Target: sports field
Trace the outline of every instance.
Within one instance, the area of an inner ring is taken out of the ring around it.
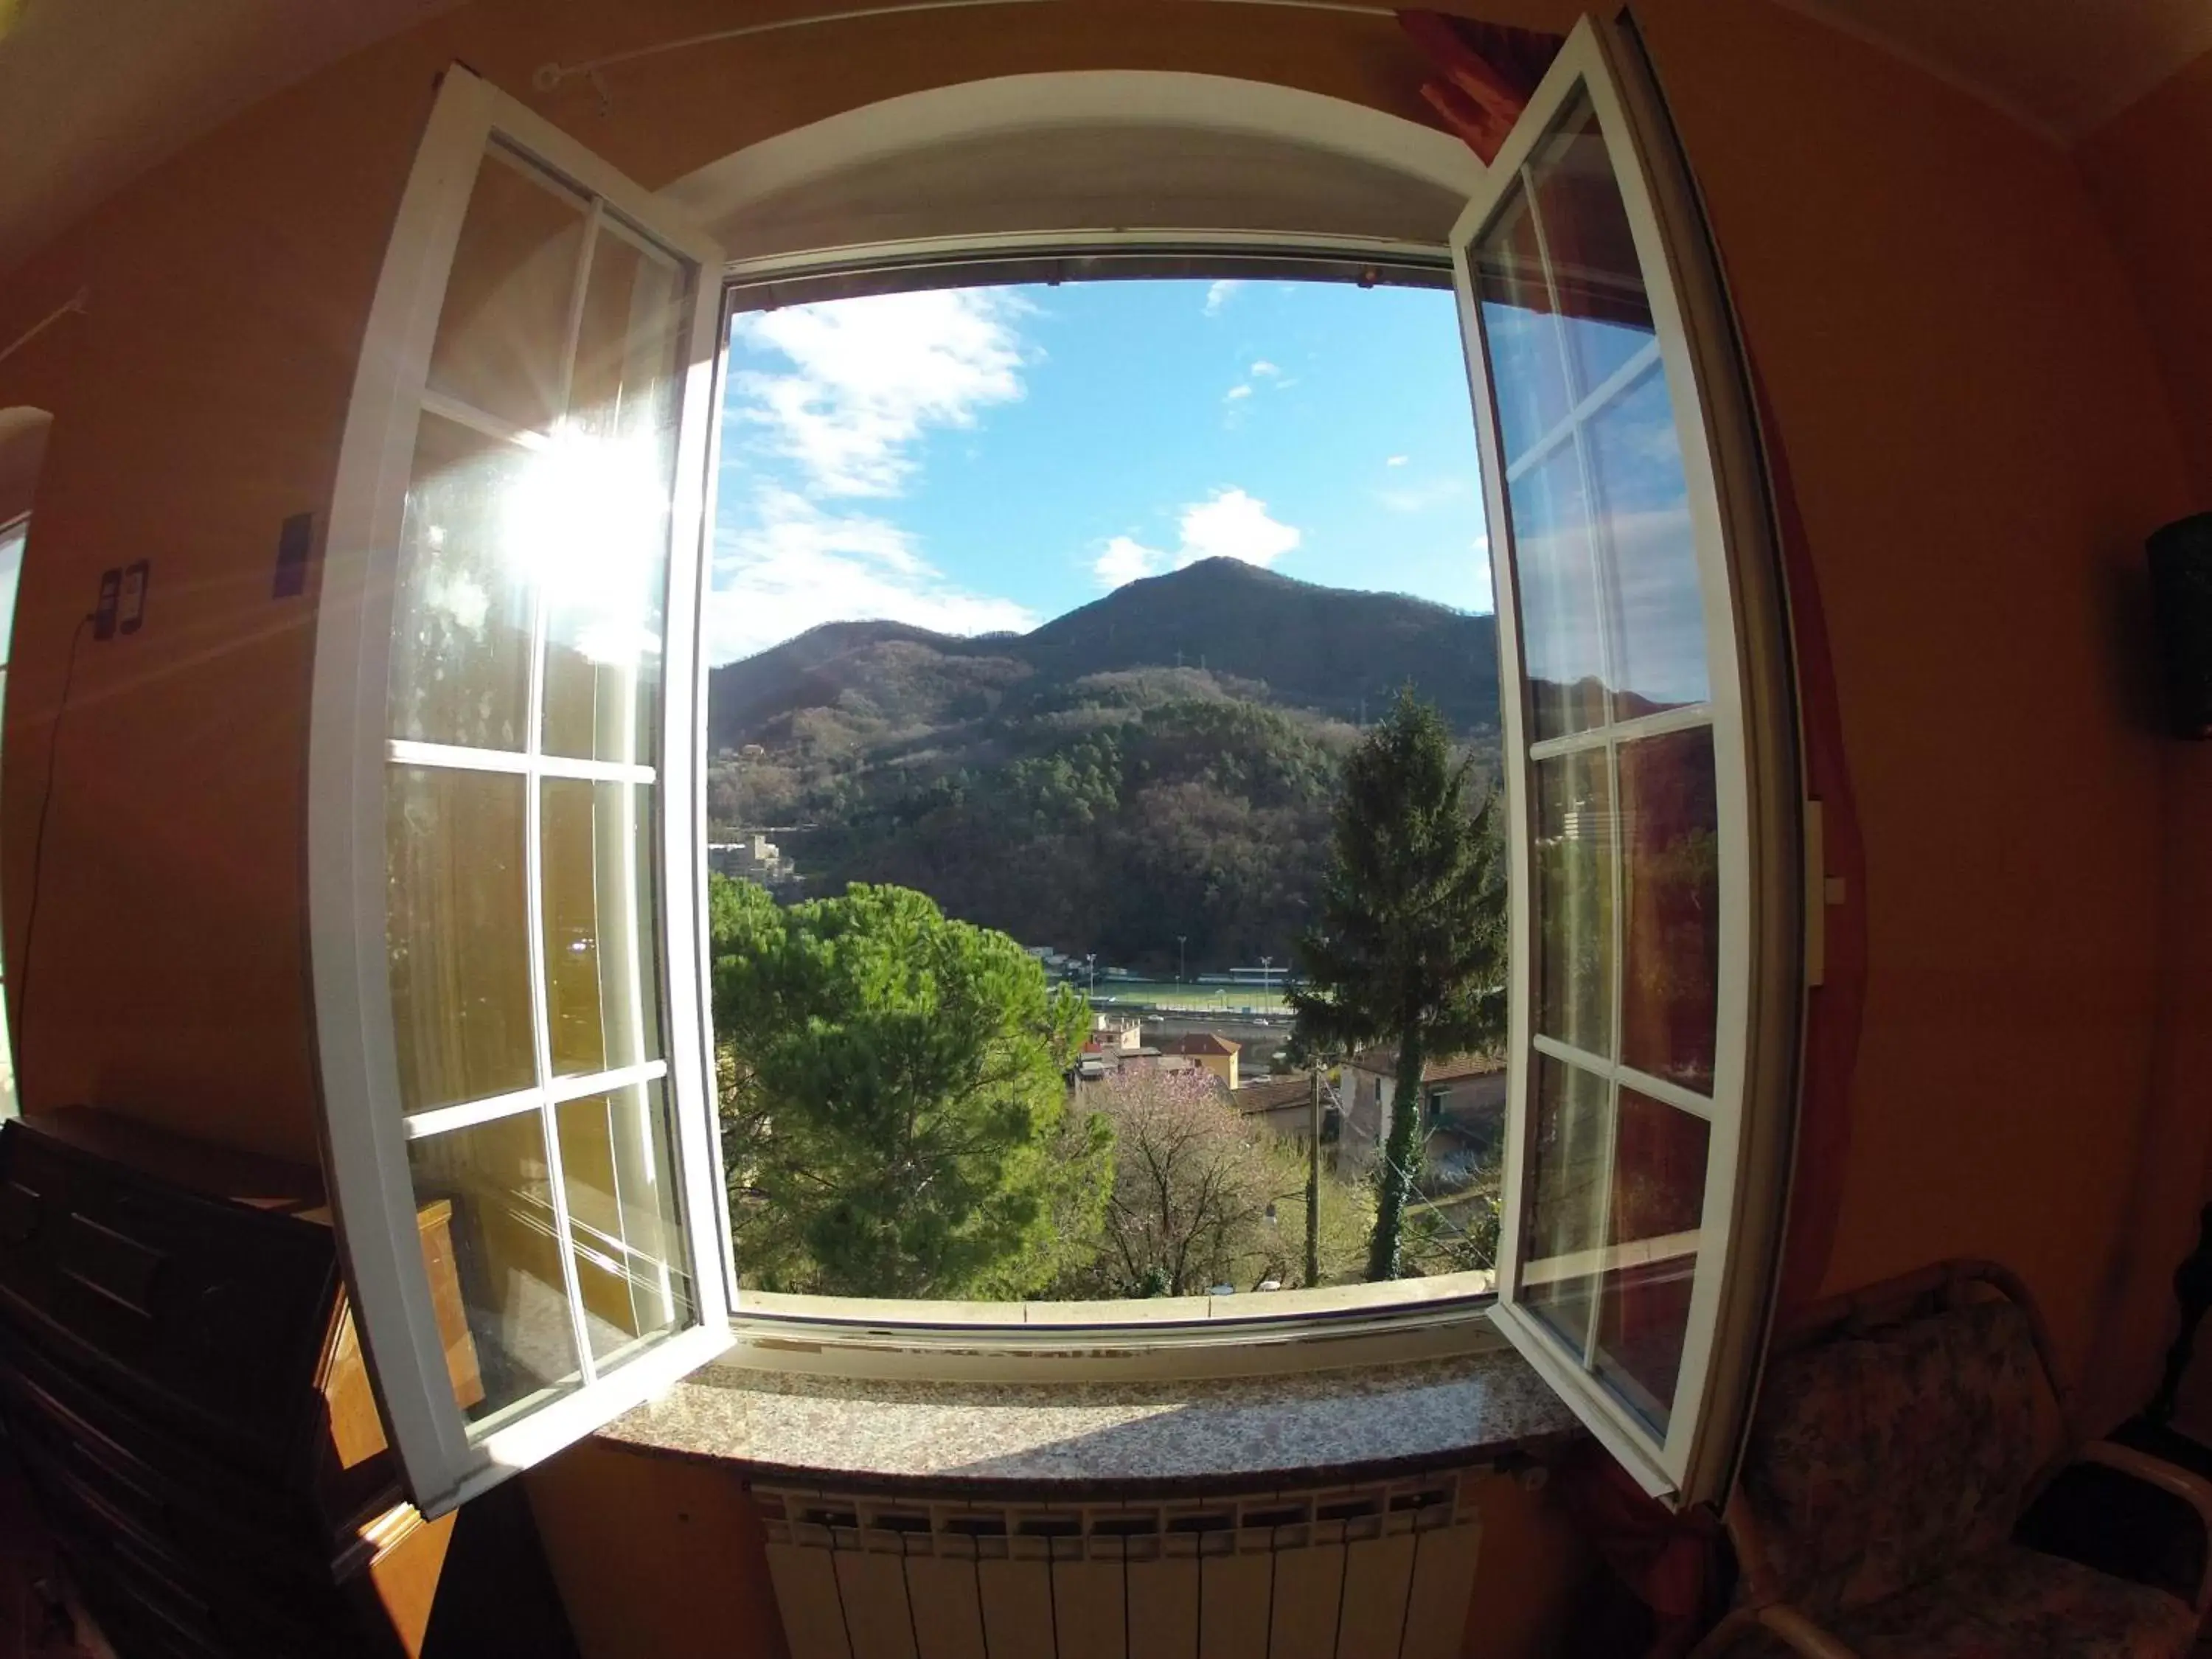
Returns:
[[[1288,1006],[1279,986],[1264,993],[1257,987],[1152,981],[1109,980],[1100,978],[1093,1001],[1097,1006],[1152,1007],[1204,1010],[1210,1012],[1248,1012],[1267,1014],[1288,1012]],[[1073,981],[1080,988],[1087,986],[1087,977]]]

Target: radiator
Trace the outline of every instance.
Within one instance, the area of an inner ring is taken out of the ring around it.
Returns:
[[[769,1487],[752,1492],[767,1533],[769,1564],[793,1659],[1450,1659],[1460,1652],[1480,1528],[1468,1480],[1453,1471],[1376,1483],[1148,1504],[964,1504]]]

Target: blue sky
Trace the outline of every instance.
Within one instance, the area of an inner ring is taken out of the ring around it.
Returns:
[[[741,315],[733,325],[708,639],[710,659],[729,661],[827,620],[888,616],[951,632],[1030,628],[1133,578],[1222,553],[1319,583],[1412,592],[1470,611],[1492,607],[1476,451],[1451,293],[1314,283],[1131,281],[896,295]]]

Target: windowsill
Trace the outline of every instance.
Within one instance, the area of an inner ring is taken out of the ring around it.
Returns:
[[[1377,1477],[1547,1449],[1581,1433],[1572,1413],[1516,1352],[1488,1342],[1452,1357],[1253,1376],[1067,1382],[917,1381],[804,1374],[724,1359],[600,1430],[600,1438],[644,1452],[739,1465],[752,1477],[804,1484],[870,1484],[974,1493],[1016,1486],[1043,1495],[1156,1494]]]

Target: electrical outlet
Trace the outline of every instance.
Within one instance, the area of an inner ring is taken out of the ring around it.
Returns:
[[[113,637],[116,629],[122,582],[121,568],[112,568],[101,573],[94,617],[93,636],[95,641],[106,641]]]
[[[118,613],[118,630],[125,635],[136,634],[143,626],[150,573],[150,561],[140,560],[125,568],[122,573]]]

